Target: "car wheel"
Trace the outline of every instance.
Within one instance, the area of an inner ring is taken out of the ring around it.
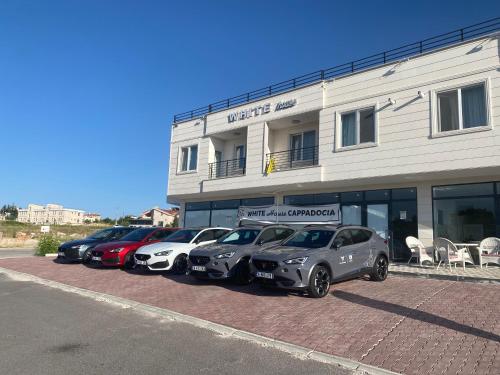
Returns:
[[[383,255],[378,255],[375,261],[371,272],[370,275],[371,280],[378,281],[383,281],[387,278],[388,270],[388,262],[387,258]]]
[[[249,261],[247,260],[241,260],[236,266],[236,267],[234,275],[234,282],[240,285],[247,285],[251,283],[253,279],[250,272],[250,268]]]
[[[129,270],[134,268],[135,264],[133,253],[130,253],[126,255],[124,262],[124,269],[125,269]]]
[[[330,287],[331,276],[327,268],[323,266],[315,266],[311,272],[311,276],[309,281],[308,292],[309,296],[316,298],[320,298],[324,297],[328,294]]]
[[[173,264],[172,269],[175,274],[185,274],[187,270],[187,255],[185,254],[179,254],[174,260]]]
[[[84,253],[82,257],[82,263],[87,264],[91,262],[91,257],[92,249],[87,249]]]

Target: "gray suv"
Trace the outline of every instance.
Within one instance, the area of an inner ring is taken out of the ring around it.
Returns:
[[[282,288],[307,291],[309,296],[319,298],[327,295],[332,282],[355,277],[365,274],[369,274],[372,280],[381,281],[386,280],[388,269],[388,249],[387,242],[370,228],[359,226],[343,226],[315,225],[305,227],[279,245],[264,250],[253,255],[251,261],[251,272],[256,281],[266,284],[271,284]]]
[[[252,281],[249,265],[249,261],[252,254],[269,246],[275,245],[289,237],[295,232],[289,227],[281,225],[271,225],[263,227],[242,227],[234,230],[221,237],[216,243],[202,246],[192,250],[189,256],[188,267],[188,273],[197,278],[202,279],[226,279],[230,278],[239,284],[246,284]]]

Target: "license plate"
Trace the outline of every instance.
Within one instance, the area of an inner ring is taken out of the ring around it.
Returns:
[[[65,253],[63,252],[58,252],[58,256],[61,257],[65,257]]]
[[[194,271],[199,271],[204,272],[206,271],[206,267],[204,266],[200,266],[194,265],[190,268]]]
[[[274,278],[274,274],[273,273],[263,272],[257,272],[256,275],[256,277],[269,279],[273,279]]]
[[[146,261],[138,260],[136,258],[135,263],[138,265],[147,265],[147,262]]]
[[[93,255],[91,259],[94,261],[101,261],[101,257],[94,256]]]

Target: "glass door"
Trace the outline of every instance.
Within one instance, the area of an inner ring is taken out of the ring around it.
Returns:
[[[367,226],[375,230],[378,235],[385,239],[389,239],[389,214],[388,204],[383,203],[381,204],[367,204]]]

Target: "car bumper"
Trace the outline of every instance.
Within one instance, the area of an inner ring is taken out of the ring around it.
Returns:
[[[202,264],[196,261],[194,263],[192,259],[197,257],[195,256],[189,258],[188,265],[188,274],[195,276],[199,278],[214,279],[225,279],[232,278],[234,275],[235,266],[237,263],[237,259],[235,258],[216,259],[212,258],[206,263]],[[204,271],[193,269],[193,267],[203,267],[206,269]]]
[[[81,261],[82,260],[83,252],[82,253],[77,249],[58,249],[58,254],[57,259],[59,260],[71,262]]]
[[[101,257],[102,258],[100,262],[102,266],[121,266],[125,263],[124,262],[123,258],[117,254],[112,254]]]
[[[301,265],[283,265],[279,264],[274,270],[268,270],[257,268],[252,262],[250,265],[250,270],[255,282],[266,285],[270,285],[286,289],[303,290],[308,287],[308,275],[305,269],[302,268]]]
[[[167,256],[152,256],[148,259],[142,260],[134,258],[135,262],[135,268],[140,269],[146,269],[152,271],[164,271],[172,269],[173,259]]]

